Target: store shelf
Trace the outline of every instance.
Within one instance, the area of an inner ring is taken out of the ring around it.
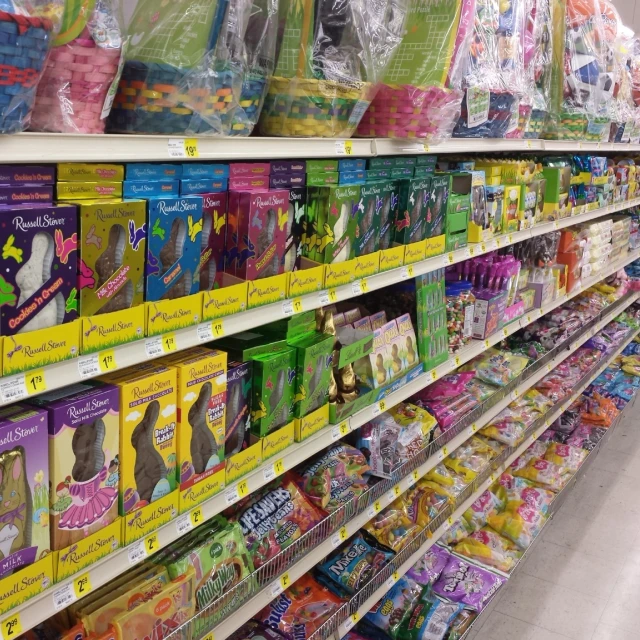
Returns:
[[[444,458],[490,421],[516,397],[522,394],[622,311],[640,298],[640,293],[633,293],[604,311],[598,320],[583,329],[580,336],[570,339],[570,346],[558,348],[559,353],[549,362],[527,377],[490,409],[437,450],[429,449],[425,460],[396,483],[384,488],[385,494],[378,497],[374,506],[370,505],[344,524],[344,532],[336,537],[334,532],[291,567],[284,567],[289,584],[296,580],[347,537],[351,536],[378,512],[411,486]],[[247,483],[250,494],[280,474],[312,456],[343,436],[346,432],[337,427],[331,427],[320,432],[305,442],[296,444],[284,451],[277,470],[275,461],[263,465],[241,481]],[[145,546],[143,539],[116,552],[91,566],[88,576],[93,589],[100,587],[124,572],[140,560],[139,550]],[[5,619],[18,613],[23,629],[31,628],[56,613],[55,603],[57,594],[73,584],[73,577],[54,586],[8,614]],[[283,576],[279,571],[272,583],[246,603],[229,619],[223,621],[215,630],[215,640],[222,640],[241,624],[262,608],[274,597]],[[238,500],[240,493],[237,482],[200,506],[203,521],[210,519]],[[191,522],[188,513],[155,531],[156,548],[160,550],[179,539],[185,532],[185,522]],[[364,423],[365,415],[347,421],[350,430]],[[406,391],[402,398],[393,401],[393,405],[428,384],[429,380],[423,380],[422,386]]]
[[[533,428],[531,433],[526,437],[522,444],[499,465],[491,471],[488,477],[481,482],[479,487],[436,529],[426,542],[398,567],[397,565],[391,578],[369,595],[364,602],[359,605],[356,610],[351,609],[347,611],[342,610],[335,615],[341,616],[342,620],[338,627],[336,638],[341,638],[380,600],[393,584],[411,568],[429,548],[431,548],[450,527],[475,501],[511,464],[518,457],[534,442],[535,442],[554,420],[562,414],[583,392],[591,382],[600,375],[635,336],[639,333],[634,330],[613,353],[604,362],[599,364],[576,389],[572,395],[546,414]],[[575,483],[573,478],[561,494],[570,489]],[[329,636],[316,634],[313,640],[318,640]]]
[[[180,159],[169,152],[169,140],[196,139],[199,156],[193,160],[266,160],[292,158],[313,158],[351,155],[357,157],[430,153],[440,154],[461,153],[530,152],[553,151],[560,152],[593,151],[626,153],[640,151],[640,145],[559,141],[503,139],[452,139],[439,143],[425,143],[417,141],[382,139],[353,139],[238,137],[227,138],[151,135],[84,135],[33,133],[0,136],[0,162],[81,162],[164,161]]]
[[[345,301],[361,295],[363,291],[375,291],[404,280],[464,261],[470,258],[538,236],[617,212],[640,204],[640,198],[612,205],[583,214],[536,226],[531,229],[516,232],[481,243],[473,243],[459,250],[427,259],[410,265],[380,273],[331,290],[323,290],[300,298],[301,310],[307,311],[326,306],[330,299],[335,302]],[[292,306],[289,300],[249,310],[210,322],[206,322],[173,332],[177,351],[211,342],[214,335],[230,335],[253,329],[292,315]],[[98,353],[55,363],[44,368],[44,391],[50,391],[86,380],[84,363],[87,359],[98,359]],[[150,356],[147,344],[156,345],[158,337],[144,339],[121,345],[111,350],[115,363],[114,370],[132,366],[158,356]],[[17,374],[0,378],[0,407],[22,399],[15,396],[15,388],[22,389],[26,398],[25,374]],[[640,250],[632,253],[612,271],[589,280],[576,294],[639,257]],[[512,323],[513,331],[520,327]],[[157,353],[157,349],[152,349],[152,353]],[[526,315],[533,318],[534,313]],[[212,327],[217,324],[217,331]]]

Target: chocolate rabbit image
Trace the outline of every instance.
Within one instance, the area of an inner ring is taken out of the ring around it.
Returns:
[[[109,232],[109,242],[104,251],[96,261],[96,272],[98,275],[98,281],[96,285],[96,290],[99,290],[119,269],[122,265],[122,258],[125,246],[126,238],[124,228],[120,225],[113,225]],[[106,313],[124,309],[130,306],[133,295],[133,284],[131,280],[127,280],[125,285],[118,290],[100,309],[96,314]]]
[[[182,255],[186,231],[184,221],[176,218],[173,222],[168,242],[164,245],[159,254],[162,267],[160,276],[167,273],[175,264]],[[160,298],[164,300],[169,299],[173,299],[187,295],[191,288],[191,276],[190,271],[182,274],[171,286],[169,290]]]
[[[139,496],[142,501],[151,502],[152,495],[155,487],[162,479],[166,477],[168,472],[161,455],[154,449],[153,436],[154,428],[159,416],[160,406],[157,401],[153,401],[147,407],[143,419],[135,428],[131,437],[131,443],[136,452],[136,459],[134,469],[134,475]]]
[[[207,420],[207,411],[210,398],[211,398],[212,386],[210,382],[206,382],[201,388],[199,395],[197,399],[188,412],[188,421],[192,428],[192,433],[190,445],[190,449],[191,457],[196,474],[203,473],[207,468],[208,463],[212,456],[217,454],[218,446],[213,435],[208,427]]]
[[[0,559],[4,559],[16,552],[27,547],[31,544],[31,529],[32,501],[26,475],[25,453],[21,446],[3,454],[0,470]]]

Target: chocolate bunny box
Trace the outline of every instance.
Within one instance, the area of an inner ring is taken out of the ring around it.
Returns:
[[[125,544],[129,543],[143,536],[169,521],[177,512],[178,503],[176,466],[177,450],[177,374],[175,369],[154,363],[142,363],[133,368],[125,369],[103,377],[104,381],[120,388],[120,454],[119,458],[120,480],[119,511],[125,517]]]
[[[203,226],[203,199],[198,196],[151,198],[147,199],[148,217],[148,234],[146,276],[146,301],[154,301],[180,298],[199,292],[199,281],[201,246],[201,234]]]
[[[177,371],[177,461],[176,465],[180,490],[180,511],[188,511],[221,490],[224,484],[225,434],[225,411],[227,387],[226,376],[227,356],[225,352],[199,347],[195,347],[186,351],[173,354],[162,359],[163,364]]]
[[[82,201],[76,203],[79,208],[80,230],[79,242],[80,248],[80,257],[78,265],[78,284],[80,291],[80,316],[89,316],[127,309],[141,304],[144,300],[144,282],[147,232],[145,202],[141,200],[105,200],[101,201]]]

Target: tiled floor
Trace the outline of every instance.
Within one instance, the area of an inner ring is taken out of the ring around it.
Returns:
[[[640,640],[640,400],[628,407],[619,425],[584,477],[580,480],[516,573],[479,621],[470,640]]]

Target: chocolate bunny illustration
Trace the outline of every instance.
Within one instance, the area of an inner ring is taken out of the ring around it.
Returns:
[[[21,446],[3,454],[0,464],[0,553],[3,559],[31,544],[31,524],[32,502],[26,475],[25,453]]]
[[[281,370],[278,373],[278,374],[275,388],[271,394],[269,399],[270,409],[270,413],[274,412],[283,396],[285,375],[285,371]]]
[[[154,400],[147,407],[143,419],[134,429],[131,438],[131,443],[136,452],[136,459],[134,467],[134,475],[139,496],[142,501],[150,502],[154,489],[158,483],[167,476],[167,469],[161,456],[154,447],[153,440],[153,431],[159,416],[160,406],[158,401]]]
[[[168,242],[164,245],[159,254],[162,267],[160,275],[167,273],[182,256],[184,243],[186,234],[185,224],[182,219],[177,218],[173,221]],[[161,298],[162,300],[173,299],[187,295],[191,288],[191,276],[190,272],[185,272],[174,282],[170,288]]]
[[[210,382],[206,382],[201,388],[197,399],[188,412],[188,421],[192,428],[192,434],[190,444],[190,449],[191,457],[196,474],[202,473],[207,469],[207,464],[211,457],[217,454],[218,447],[216,441],[207,424],[207,411],[210,398],[211,398],[212,386]]]
[[[376,203],[376,199],[370,199],[367,208],[362,224],[362,233],[366,234],[370,229],[373,222]],[[373,252],[375,245],[375,237],[372,233],[371,235],[361,252],[363,255],[368,254]]]
[[[103,467],[105,463],[105,456],[102,448],[104,439],[104,434],[105,428],[103,420],[99,419],[91,423],[85,423],[81,425],[76,429],[72,439],[72,449],[76,458],[72,470],[72,478],[77,482],[86,482],[95,476]]]
[[[245,412],[239,413],[240,409],[240,403],[242,399],[242,384],[235,384],[230,387],[230,391],[228,396],[226,413],[227,419],[227,423],[225,431],[225,456],[227,457],[242,450],[246,429],[246,423]],[[232,422],[228,422],[230,418],[234,418]]]
[[[96,290],[99,290],[118,270],[122,265],[122,259],[124,251],[126,239],[124,228],[120,225],[113,225],[109,232],[109,241],[107,246],[103,252],[97,259],[95,264],[98,277],[98,281],[96,285]],[[118,290],[95,314],[107,313],[127,308],[130,306],[133,295],[133,284],[131,280],[127,280],[125,285]]]

